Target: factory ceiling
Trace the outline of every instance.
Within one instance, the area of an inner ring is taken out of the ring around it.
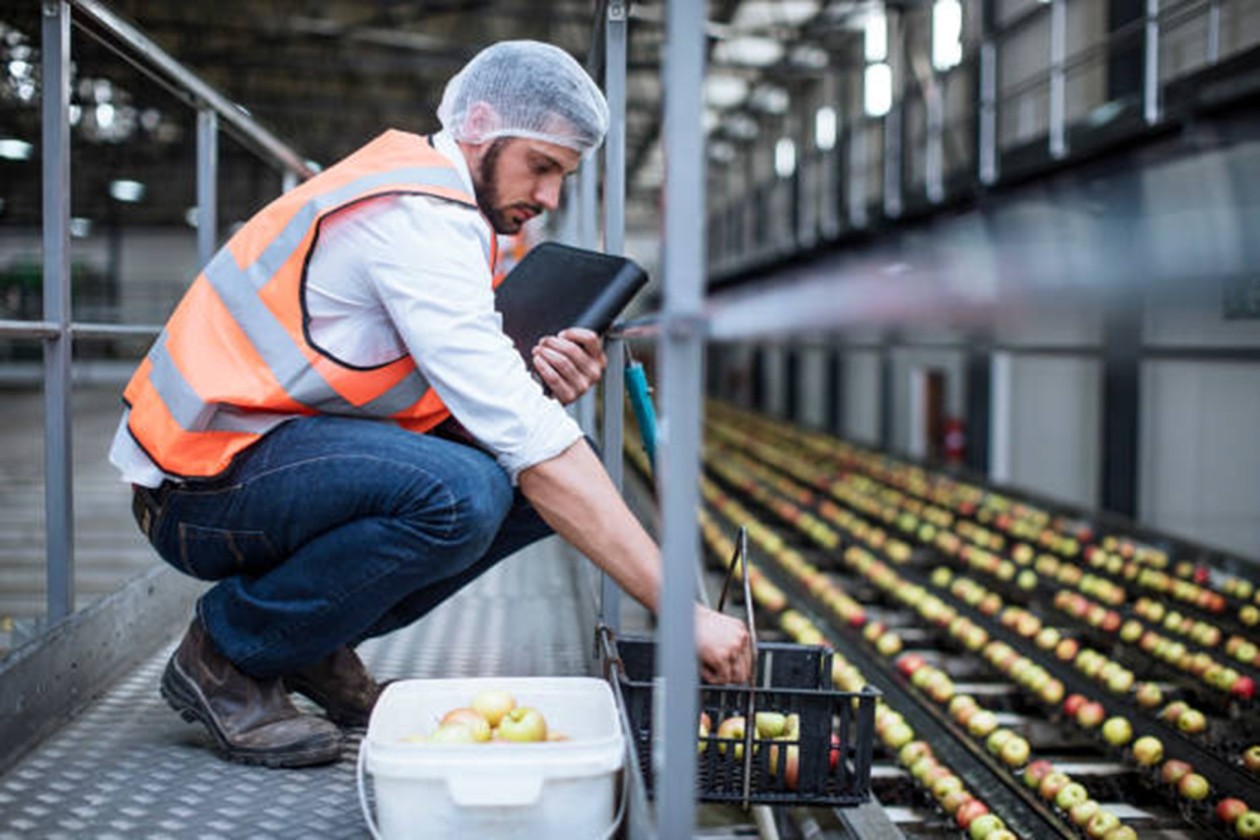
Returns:
[[[424,133],[436,129],[435,112],[445,81],[480,48],[502,39],[533,38],[557,44],[588,64],[602,5],[592,0],[220,0],[213,2],[155,2],[151,0],[108,0],[106,5],[310,161],[328,165],[390,126]],[[188,105],[79,26],[72,32],[72,179],[73,215],[90,221],[118,217],[136,223],[182,223],[195,201],[195,114]],[[711,0],[708,5],[709,64],[737,81],[734,100],[713,89],[707,123],[730,161],[729,143],[751,142],[747,123],[781,116],[793,91],[843,63],[846,50],[852,50],[870,0]],[[39,4],[28,0],[0,1],[0,224],[33,224],[39,215]],[[627,132],[628,225],[640,229],[655,227],[663,167],[660,151],[664,2],[630,3]],[[279,175],[230,138],[220,141],[220,224],[246,217],[279,190]],[[112,185],[119,180],[143,183],[146,198],[121,207]],[[3,154],[6,138],[30,143],[29,156]]]

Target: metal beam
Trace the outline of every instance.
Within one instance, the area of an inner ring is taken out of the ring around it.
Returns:
[[[624,0],[609,0],[606,5],[603,57],[605,89],[610,115],[610,125],[604,147],[604,247],[608,253],[618,255],[624,253],[626,183],[625,160],[626,65],[627,51],[627,9]],[[603,384],[603,420],[602,439],[604,464],[615,486],[620,490],[623,483],[623,419],[626,349],[623,341],[614,339],[607,344],[608,365]],[[622,592],[607,574],[601,575],[600,594],[600,615],[603,622],[618,630]]]
[[[71,77],[70,44],[70,6],[62,0],[45,0],[42,5],[42,60],[43,272],[44,320],[56,327],[56,334],[44,339],[45,484],[47,619],[51,625],[74,611],[73,505],[71,443],[71,386],[72,345],[69,328],[71,318],[69,98]]]
[[[652,752],[662,758],[658,780],[658,836],[664,838],[692,838],[695,826],[695,735],[698,679],[694,630],[695,591],[694,564],[699,544],[696,518],[701,428],[702,353],[705,338],[702,305],[705,276],[704,138],[701,123],[705,47],[704,24],[705,4],[675,0],[667,4],[667,30],[664,135],[667,165],[664,188],[665,230],[663,331],[659,340],[664,423],[662,427],[659,492],[661,498],[664,571],[659,615],[660,641],[657,647],[655,707],[660,713]]]

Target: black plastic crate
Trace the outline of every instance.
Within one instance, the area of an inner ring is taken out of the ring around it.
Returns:
[[[871,686],[856,694],[832,689],[830,652],[826,648],[782,643],[759,644],[756,687],[700,685],[700,710],[710,716],[713,725],[707,738],[697,737],[697,787],[699,800],[778,805],[856,806],[869,800],[875,705],[880,693]],[[649,796],[654,796],[655,780],[652,764],[654,641],[644,637],[605,635],[603,645],[607,673],[616,683],[625,704],[638,761]],[[716,731],[724,719],[738,715],[746,718],[750,691],[756,711],[799,715],[799,737],[794,739],[764,739],[753,737],[749,792],[745,801],[744,778],[743,739],[719,738]],[[797,777],[793,785],[786,772],[792,751],[799,755]]]

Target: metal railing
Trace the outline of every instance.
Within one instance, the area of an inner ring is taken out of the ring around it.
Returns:
[[[1005,157],[1042,147],[1046,167],[1071,155],[1076,128],[1107,125],[1122,114],[1131,114],[1127,128],[1135,134],[1166,121],[1164,87],[1187,74],[1216,64],[1241,47],[1230,16],[1242,13],[1243,0],[1146,0],[1142,15],[1107,32],[1105,14],[1099,18],[1101,29],[1083,27],[1080,18],[1105,7],[1090,0],[1052,0],[1027,7],[981,33],[960,64],[945,72],[926,67],[927,43],[906,44],[908,74],[888,116],[862,116],[860,102],[849,102],[851,116],[840,128],[841,141],[829,152],[844,175],[841,185],[824,187],[843,222],[793,236],[800,248],[900,216],[908,202],[938,204],[963,193],[1000,183]],[[731,250],[714,269],[717,277],[739,273],[762,263],[768,255],[760,238],[727,234],[722,237]],[[1123,95],[1109,88],[1107,63],[1126,55],[1137,64],[1137,87]],[[757,213],[752,192],[726,196],[723,205],[747,203]],[[1028,45],[1038,44],[1044,66],[1028,66]],[[1023,61],[1016,78],[1003,78],[1003,69]],[[730,224],[712,215],[709,223],[714,229]],[[970,93],[961,104],[957,95],[960,85]],[[861,74],[861,67],[842,72]]]
[[[44,0],[41,5],[42,81],[43,319],[39,321],[0,320],[0,338],[39,339],[44,347],[44,400],[47,624],[53,624],[74,611],[74,537],[70,423],[72,342],[83,339],[156,336],[160,326],[74,322],[71,317],[70,226],[70,104],[72,25],[174,93],[197,113],[197,201],[198,256],[202,264],[209,261],[217,245],[216,219],[218,134],[226,130],[257,155],[277,166],[290,184],[314,174],[313,166],[131,25],[96,0]]]

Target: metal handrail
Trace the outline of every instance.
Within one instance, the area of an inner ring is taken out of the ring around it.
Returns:
[[[135,27],[97,0],[67,0],[72,10],[87,20],[72,20],[87,33],[118,52],[126,61],[155,77],[193,108],[213,110],[238,138],[303,178],[312,177],[316,171],[304,158],[255,121],[238,105],[232,102],[178,62],[169,54]],[[94,23],[101,31],[84,25]]]
[[[70,429],[73,342],[78,339],[149,338],[160,333],[160,326],[73,322],[70,268],[70,129],[71,29],[75,26],[197,111],[198,251],[202,263],[209,260],[217,243],[215,226],[217,143],[219,129],[227,130],[253,152],[283,169],[285,184],[314,175],[316,168],[237,106],[181,64],[135,27],[96,0],[45,0],[41,3],[43,263],[43,306],[42,321],[0,321],[0,337],[39,340],[44,346],[44,458],[47,615],[49,626],[75,611],[72,441]]]
[[[157,336],[163,328],[159,325],[134,325],[86,322],[72,322],[67,326],[72,337],[77,339],[120,338],[128,337],[149,338]],[[54,322],[0,319],[0,338],[13,339],[47,339],[56,338],[60,333],[60,325]]]

